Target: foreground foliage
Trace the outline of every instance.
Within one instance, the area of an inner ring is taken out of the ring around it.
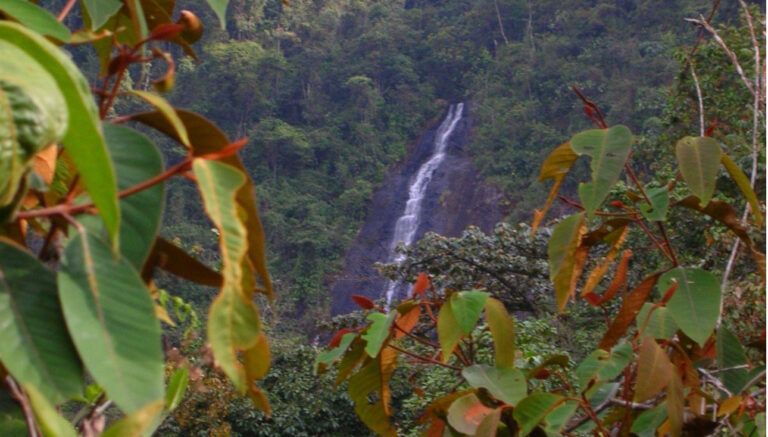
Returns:
[[[195,56],[191,44],[201,37],[202,25],[192,12],[175,10],[175,1],[83,1],[80,10],[85,26],[74,33],[60,23],[75,4],[68,1],[57,20],[50,12],[25,0],[13,0],[0,4],[0,105],[3,116],[0,133],[0,320],[0,376],[4,380],[0,434],[57,435],[149,435],[181,400],[188,382],[188,369],[165,364],[161,322],[172,326],[195,314],[185,303],[172,299],[176,321],[168,313],[169,294],[155,285],[153,278],[160,269],[194,282],[221,288],[207,316],[207,339],[216,364],[240,392],[248,394],[258,407],[269,413],[267,398],[255,384],[269,369],[269,350],[253,295],[258,292],[274,297],[266,265],[264,236],[257,209],[253,185],[236,154],[246,140],[231,141],[213,124],[197,114],[173,108],[160,94],[173,87],[175,63],[168,51],[168,42],[181,47],[189,56]],[[220,237],[221,270],[216,272],[158,234],[164,203],[166,181],[180,175],[196,183],[203,205]],[[83,44],[92,46],[101,60],[100,81],[89,84],[64,50]],[[147,135],[125,124],[134,120],[174,139],[183,149],[179,160],[166,168],[158,149]],[[133,98],[149,107],[138,112],[118,113],[115,104]],[[105,411],[114,404],[122,417],[105,429]],[[165,71],[151,83],[145,65],[165,65]],[[133,88],[125,82],[140,71],[146,85]],[[210,1],[222,19],[226,2]],[[65,419],[58,413],[62,404],[70,415]]]

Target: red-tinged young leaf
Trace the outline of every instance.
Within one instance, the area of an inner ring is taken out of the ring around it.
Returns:
[[[420,272],[415,283],[414,283],[412,291],[412,295],[414,297],[423,295],[430,285],[429,277],[426,273]]]
[[[618,236],[614,238],[609,251],[606,255],[602,262],[595,266],[588,276],[581,293],[582,297],[593,292],[593,291],[608,271],[615,259],[628,234],[628,226],[616,231],[618,232]]]
[[[416,305],[411,308],[408,312],[403,315],[399,314],[398,315],[395,322],[397,326],[395,333],[395,339],[399,339],[406,335],[406,332],[409,333],[415,328],[419,321],[421,314],[421,310],[420,306]]]
[[[634,321],[638,313],[650,295],[659,278],[662,273],[656,273],[643,280],[638,286],[625,296],[618,314],[614,319],[599,344],[599,348],[605,350],[610,350],[626,333],[628,329]]]
[[[669,300],[673,297],[678,287],[678,283],[674,281],[667,289],[664,293],[660,302],[661,305],[666,305]]]
[[[510,368],[515,367],[515,332],[514,319],[507,311],[502,302],[494,298],[489,297],[485,303],[486,321],[491,332],[494,341],[495,363],[496,367],[501,368]]]
[[[176,22],[185,26],[182,35],[185,41],[191,44],[196,42],[202,37],[203,31],[203,27],[198,17],[190,11],[186,10],[181,10],[179,20]]]
[[[446,424],[441,420],[432,416],[429,428],[425,432],[425,437],[442,437],[444,436]]]
[[[358,306],[365,310],[369,310],[375,308],[375,305],[373,301],[366,297],[361,295],[352,295],[351,298]]]
[[[576,253],[586,229],[583,212],[568,217],[556,225],[554,229],[548,245],[548,251],[550,278],[554,285],[556,301],[558,310],[562,312],[571,296],[574,271],[577,267]]]
[[[148,37],[148,39],[153,40],[158,40],[169,41],[175,38],[184,30],[185,26],[181,24],[164,23],[153,28]]]
[[[634,397],[635,402],[641,403],[653,397],[666,387],[675,370],[668,358],[665,351],[658,345],[653,337],[645,336],[641,344],[638,359],[637,358],[638,366]]]
[[[602,302],[601,303],[601,298],[597,295],[593,293],[590,292],[583,296],[583,297],[590,305],[595,306],[600,306]]]
[[[380,391],[383,407],[386,415],[388,416],[392,415],[390,406],[391,398],[391,391],[389,386],[390,380],[397,366],[398,351],[392,348],[386,347],[381,350],[378,359],[380,361],[381,379],[381,386]]]
[[[478,427],[485,417],[493,413],[493,409],[487,407],[479,400],[475,394],[470,393],[454,401],[449,408],[447,418],[449,425],[458,432],[468,435],[474,435]]]
[[[550,371],[549,370],[545,368],[541,368],[536,371],[532,376],[532,377],[536,379],[543,380],[548,379],[551,375]]]
[[[248,138],[241,138],[218,151],[199,156],[199,158],[211,160],[220,160],[234,155],[248,143]]]
[[[341,340],[344,335],[352,331],[348,328],[343,328],[337,332],[331,339],[328,344],[328,348],[333,348],[338,347]]]
[[[684,423],[685,401],[683,390],[683,385],[681,380],[677,373],[673,371],[670,378],[666,391],[667,393],[666,402],[669,425],[669,432],[672,437],[678,437],[682,435],[683,423]]]

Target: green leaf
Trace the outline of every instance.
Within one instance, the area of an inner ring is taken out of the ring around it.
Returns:
[[[113,424],[102,434],[102,437],[131,437],[144,436],[149,437],[160,424],[162,420],[160,416],[163,411],[164,401],[160,400],[147,405],[143,408],[124,417]]]
[[[457,431],[463,434],[470,435],[474,435],[485,417],[493,413],[494,410],[483,405],[474,393],[470,393],[455,400],[448,409],[447,419],[449,424]]]
[[[52,403],[56,404],[80,392],[83,382],[82,364],[66,331],[66,327],[57,294],[55,275],[24,249],[7,240],[0,238],[0,321],[0,339],[0,361],[21,384],[38,387],[42,395]]]
[[[319,353],[315,362],[316,373],[320,367],[320,363],[327,366],[331,364],[340,358],[347,350],[354,339],[358,337],[358,333],[350,332],[343,335],[338,346],[330,350],[326,350]]]
[[[90,18],[91,26],[91,30],[96,30],[100,28],[114,15],[121,9],[123,3],[119,0],[83,0],[82,3],[86,10]]]
[[[755,222],[758,227],[762,226],[763,221],[763,217],[760,204],[749,180],[738,165],[726,154],[722,152],[721,160],[728,173],[735,182],[748,202],[751,210],[755,218]]]
[[[486,320],[494,341],[495,361],[496,368],[511,368],[515,366],[515,335],[514,318],[507,311],[503,303],[496,299],[488,297],[485,304]]]
[[[580,183],[579,188],[579,195],[587,214],[591,217],[604,201],[618,180],[623,167],[630,153],[633,140],[632,133],[626,126],[619,125],[606,129],[598,129],[588,130],[575,135],[571,140],[571,148],[580,155],[586,154],[591,157],[590,165],[592,173],[592,181],[588,183]]]
[[[513,413],[513,417],[520,427],[520,436],[526,436],[532,432],[536,426],[540,424],[550,412],[551,412],[563,402],[565,398],[561,396],[544,392],[538,392],[532,394],[519,402]]]
[[[720,313],[721,294],[719,281],[714,275],[701,269],[694,269],[678,267],[663,274],[658,281],[658,288],[662,293],[670,287],[674,281],[678,284],[677,289],[667,304],[670,313],[680,329],[689,337],[703,346],[712,333]]]
[[[579,402],[572,400],[564,402],[552,410],[544,419],[544,431],[550,435],[562,435],[562,431],[569,421],[579,406]]]
[[[120,227],[120,246],[122,254],[138,269],[142,268],[154,244],[155,236],[158,232],[164,203],[164,184],[161,183],[120,200],[120,207],[123,215]],[[106,123],[103,128],[111,159],[117,172],[119,190],[123,190],[136,185],[162,173],[163,169],[162,157],[154,144],[144,135],[132,129]]]
[[[450,298],[451,302],[451,308],[455,319],[464,333],[467,334],[471,333],[479,319],[489,293],[475,290],[453,293]]]
[[[437,323],[438,339],[441,347],[442,361],[447,363],[463,334],[451,308],[451,299],[447,299],[439,311]]]
[[[184,397],[189,381],[189,371],[185,368],[179,368],[174,372],[169,381],[165,399],[165,409],[168,411],[172,411],[180,404]]]
[[[666,353],[656,342],[653,337],[645,336],[641,344],[637,361],[637,374],[634,397],[634,401],[641,403],[653,397],[667,386],[671,377],[675,370]]]
[[[349,379],[348,390],[349,395],[355,406],[355,411],[360,419],[373,431],[382,436],[395,437],[397,434],[390,422],[387,414],[387,410],[382,401],[382,377],[381,360],[368,358],[367,363],[354,375]]]
[[[58,276],[59,293],[67,326],[82,359],[93,377],[104,389],[108,395],[123,411],[130,413],[138,410],[150,403],[163,398],[163,356],[161,346],[161,333],[159,323],[154,314],[154,304],[146,287],[135,269],[130,262],[115,255],[107,244],[92,234],[79,235],[74,237],[65,248],[63,261]]]
[[[396,311],[391,311],[388,315],[378,312],[372,313],[367,316],[367,320],[372,322],[365,332],[362,336],[362,339],[366,341],[365,351],[371,358],[376,357],[381,349],[384,342],[389,336],[390,329],[397,313]]]
[[[649,221],[665,221],[669,206],[669,194],[667,188],[663,187],[656,188],[648,188],[646,191],[651,202],[651,206],[644,202],[639,205],[640,213]]]
[[[76,437],[77,435],[72,425],[57,412],[55,408],[43,394],[33,385],[23,385],[24,389],[26,393],[35,416],[36,421],[44,437]]]
[[[656,430],[667,419],[666,404],[663,402],[658,405],[648,410],[644,411],[633,421],[631,431],[639,437],[656,437]]]
[[[240,210],[235,198],[237,191],[245,182],[245,176],[236,168],[222,162],[197,159],[193,161],[193,169],[204,204],[206,212],[220,232],[220,251],[223,264],[222,268],[223,284],[220,292],[211,305],[207,330],[208,338],[215,356],[221,367],[237,388],[243,393],[248,387],[245,370],[237,358],[238,350],[245,350],[255,345],[259,339],[261,328],[257,309],[251,298],[251,288],[244,285],[251,281],[251,273],[245,261],[248,246],[246,229],[240,218]]]
[[[207,0],[208,4],[214,11],[219,19],[222,30],[226,28],[226,13],[228,2],[228,0]]]
[[[264,292],[271,300],[274,296],[271,281],[267,268],[265,235],[259,216],[254,188],[245,168],[236,154],[219,159],[219,162],[228,164],[240,170],[245,177],[245,183],[237,190],[236,199],[239,206],[245,214],[244,222],[248,233],[248,257],[259,276],[264,287]],[[192,145],[192,151],[195,156],[201,156],[217,152],[229,145],[229,141],[225,134],[211,122],[200,115],[187,111],[177,109],[176,113],[185,125]],[[134,115],[132,119],[146,124],[162,132],[179,142],[183,143],[176,130],[159,111]]]
[[[28,437],[29,433],[26,424],[23,411],[16,400],[12,396],[8,390],[0,390],[0,435],[10,437]]]
[[[610,352],[600,349],[594,351],[582,361],[575,371],[578,381],[578,383],[582,390],[586,389],[590,380],[595,379],[597,383],[604,382],[608,382],[617,377],[631,361],[633,357],[632,345],[628,343],[623,343],[614,347]]]
[[[4,0],[0,6],[0,10],[30,29],[41,34],[52,37],[62,42],[68,42],[70,38],[70,33],[67,27],[60,23],[49,11],[26,0]]]
[[[0,23],[0,41],[7,41],[23,51],[46,69],[54,78],[58,87],[65,99],[69,114],[68,128],[62,141],[79,173],[84,186],[97,207],[112,241],[116,247],[117,243],[120,218],[115,175],[100,128],[99,116],[87,81],[68,56],[44,38],[16,23],[4,21]]]
[[[676,143],[676,155],[680,171],[689,188],[700,200],[702,206],[706,205],[713,196],[721,159],[721,148],[717,141],[710,137],[685,137]]]
[[[462,369],[462,375],[472,387],[479,388],[485,388],[496,398],[506,403],[514,406],[519,401],[527,395],[527,383],[524,375],[520,370],[512,368],[499,369],[486,365],[476,364]]]
[[[722,371],[719,375],[724,385],[732,394],[737,395],[743,390],[750,379],[750,376],[747,368],[742,368],[734,369],[734,367],[745,365],[749,363],[747,356],[741,344],[736,336],[722,325],[718,330],[716,338],[716,354],[717,364],[719,369],[729,369]]]
[[[555,226],[548,244],[548,252],[550,279],[553,283],[558,310],[563,311],[570,297],[575,261],[575,253],[580,243],[584,230],[584,214],[580,213],[568,217],[561,221]]]
[[[642,335],[646,335],[658,339],[669,339],[675,334],[678,328],[667,307],[658,307],[651,312],[650,311],[654,304],[646,302],[643,306],[637,316],[637,323]]]

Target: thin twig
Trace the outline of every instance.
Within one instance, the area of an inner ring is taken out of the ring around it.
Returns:
[[[12,395],[19,404],[23,412],[28,430],[28,435],[31,437],[36,437],[40,436],[32,409],[26,396],[13,378],[9,375],[5,377],[5,381],[10,390]]]
[[[691,73],[694,83],[697,94],[697,97],[699,109],[700,135],[701,137],[705,136],[705,118],[704,111],[703,98],[702,93],[697,75],[694,66],[693,61],[690,61],[690,69]]]
[[[402,353],[422,362],[426,363],[435,364],[444,367],[448,368],[455,371],[461,371],[462,369],[458,367],[444,363],[438,360],[431,358],[422,356],[407,350],[403,349],[392,344],[388,342],[387,346]]]
[[[77,1],[78,0],[68,0],[67,2],[57,17],[57,21],[62,22],[67,16]]]

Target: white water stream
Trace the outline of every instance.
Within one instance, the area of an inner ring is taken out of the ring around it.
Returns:
[[[404,254],[395,254],[395,248],[401,243],[407,246],[412,244],[421,220],[422,205],[430,182],[435,172],[445,159],[448,140],[454,131],[463,114],[463,102],[450,106],[448,114],[439,127],[436,133],[433,152],[429,159],[421,166],[410,184],[407,203],[404,211],[396,223],[393,237],[390,246],[390,262],[401,263],[404,259]],[[389,281],[386,292],[386,302],[388,308],[400,285],[397,281],[396,281]]]

